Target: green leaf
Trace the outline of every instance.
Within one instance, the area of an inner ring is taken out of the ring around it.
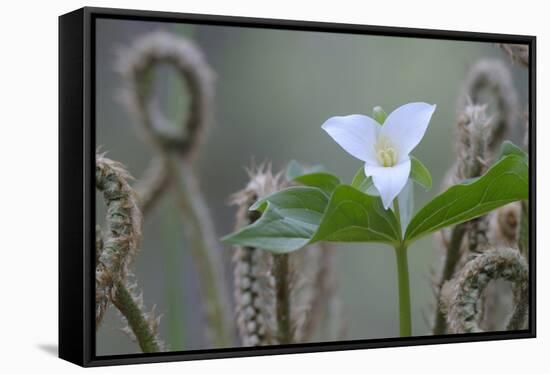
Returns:
[[[259,201],[250,208],[254,210],[258,210],[263,212],[262,216],[254,223],[234,233],[222,238],[223,243],[260,248],[279,254],[291,252],[299,249],[306,245],[320,240],[346,242],[352,241],[367,242],[379,242],[391,244],[399,241],[397,221],[392,211],[383,208],[380,198],[367,195],[348,185],[339,185],[334,190],[329,201],[325,192],[318,188],[312,187],[292,187],[278,192]]]
[[[312,187],[316,187],[320,189],[325,192],[329,197],[333,191],[340,183],[340,179],[332,174],[326,173],[312,173],[310,174],[306,174],[299,176],[295,177],[293,180],[304,185]]]
[[[340,185],[334,190],[319,227],[312,239],[312,242],[323,240],[341,242],[379,242],[392,244],[400,240],[397,220],[391,210],[384,209],[380,198],[362,193],[355,188],[347,185]]]
[[[411,155],[411,171],[410,178],[417,183],[423,187],[427,190],[430,190],[432,187],[432,178],[430,173],[428,169],[423,165],[421,161]]]
[[[290,181],[304,173],[302,165],[295,160],[291,160],[288,165],[286,169],[285,176],[286,180]]]
[[[527,163],[528,161],[528,157],[527,153],[510,141],[507,140],[502,143],[499,156],[498,155],[497,160],[499,160],[509,155],[516,155],[523,158]]]
[[[254,223],[232,234],[226,236],[221,240],[225,243],[259,248],[278,253],[286,253],[299,249],[308,243],[317,229],[329,198],[320,189],[311,187],[292,187],[273,194],[257,202],[249,209],[263,211],[262,216]]]
[[[317,173],[326,172],[325,166],[319,165],[315,165],[311,167],[305,167],[295,160],[291,160],[288,165],[285,172],[285,177],[287,181],[291,181],[303,175]]]
[[[453,186],[446,191],[436,197],[422,208],[412,219],[406,231],[405,240],[410,242],[430,233],[448,226],[464,222],[486,214],[492,210],[511,202],[528,198],[528,166],[525,159],[515,154],[510,154],[496,163],[482,176],[466,184],[460,184]]]

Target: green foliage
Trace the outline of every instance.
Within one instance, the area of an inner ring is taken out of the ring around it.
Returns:
[[[527,164],[528,160],[528,156],[527,153],[510,141],[507,140],[502,143],[501,149],[498,157],[497,160],[499,160],[509,155],[516,155],[522,158]]]
[[[296,161],[292,160],[287,167],[285,175],[287,181],[294,182],[307,186],[319,188],[329,196],[336,187],[341,183],[339,178],[333,175],[328,173],[322,165],[318,165],[308,168],[304,167]]]
[[[308,243],[317,229],[329,199],[324,192],[318,188],[312,187],[292,187],[270,195],[253,205],[250,209],[263,212],[262,216],[254,223],[221,239],[226,243],[265,249],[277,253],[286,253],[299,249]]]
[[[295,160],[291,160],[288,165],[286,169],[285,176],[286,179],[290,181],[299,176],[305,173],[304,172],[302,165],[300,164]]]
[[[451,225],[467,221],[485,214],[499,207],[514,201],[528,198],[528,166],[523,157],[513,154],[504,157],[488,170],[486,174],[466,184],[455,185],[436,197],[422,208],[413,218],[407,228],[405,239],[410,242],[430,233]]]
[[[331,241],[344,241],[381,242],[391,244],[399,241],[398,226],[397,221],[392,211],[384,209],[379,198],[367,195],[348,185],[340,185],[334,189],[329,201],[325,192],[318,188],[312,187],[292,187],[273,194],[257,202],[249,209],[263,212],[261,218],[253,224],[223,238],[224,243],[261,248],[277,253],[286,253],[294,251],[306,245],[320,240]]]
[[[320,226],[313,237],[312,241],[359,242],[380,242],[390,244],[397,243],[400,239],[397,219],[391,210],[384,209],[380,198],[363,193],[348,185],[340,185],[334,191],[322,218]]]
[[[424,166],[422,162],[415,157],[411,156],[411,171],[410,178],[421,186],[426,190],[430,190],[432,186],[432,178],[430,173],[428,169]]]
[[[294,178],[293,181],[297,182],[306,186],[315,187],[319,188],[329,196],[340,183],[340,179],[331,174],[327,173],[317,172],[319,173],[314,173],[301,175]]]
[[[315,165],[311,167],[305,167],[295,160],[291,160],[288,165],[285,172],[285,177],[287,181],[292,181],[297,178],[304,175],[309,174],[326,172],[326,169],[321,165]]]
[[[400,211],[402,228],[392,209],[384,209],[371,177],[366,177],[361,166],[350,185],[341,184],[339,179],[317,167],[311,173],[295,162],[290,162],[286,177],[305,186],[287,188],[258,201],[249,209],[263,212],[261,218],[254,223],[222,239],[226,243],[265,249],[277,253],[287,253],[318,241],[343,242],[376,242],[396,246],[404,242],[408,244],[434,231],[473,219],[511,202],[528,198],[528,172],[527,155],[512,143],[504,142],[500,158],[483,176],[454,185],[428,203],[409,220],[413,210],[413,202],[411,181],[400,195],[402,211]],[[426,167],[413,157],[410,179],[428,190],[432,185],[432,178]],[[400,232],[406,232],[402,239]]]

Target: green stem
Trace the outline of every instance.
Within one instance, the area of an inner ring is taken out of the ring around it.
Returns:
[[[399,204],[397,198],[393,201],[394,207],[394,212],[397,219],[399,234],[401,241],[395,248],[397,264],[398,285],[399,303],[400,336],[403,337],[411,336],[412,327],[411,320],[411,314],[410,291],[408,266],[407,247],[402,238]]]
[[[409,275],[408,268],[407,249],[405,245],[399,245],[395,249],[397,264],[398,285],[399,301],[400,336],[403,337],[411,336],[412,327],[411,320],[411,309],[410,296]]]
[[[196,177],[190,164],[175,155],[169,155],[168,160],[168,171],[176,176],[175,181],[178,204],[182,213],[183,227],[184,234],[190,245],[189,249],[197,267],[207,322],[210,329],[209,334],[212,338],[215,347],[226,347],[230,342],[228,321],[225,317],[229,315],[228,309],[229,300],[227,295],[223,265],[220,257],[222,252],[216,240],[217,236],[214,231],[214,227]]]
[[[135,301],[125,284],[118,282],[115,286],[115,290],[113,299],[113,303],[126,319],[131,330],[134,334],[143,353],[150,353],[159,352],[160,348],[156,336],[139,305]]]
[[[401,221],[400,210],[398,200],[396,197],[393,202],[394,209],[394,213],[396,217],[397,221],[398,230],[399,234],[399,236],[402,240],[402,232]]]

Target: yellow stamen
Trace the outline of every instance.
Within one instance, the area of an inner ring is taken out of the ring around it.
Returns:
[[[377,158],[380,164],[385,167],[391,167],[396,165],[397,161],[397,153],[393,145],[386,139],[379,139],[379,140],[376,146],[376,152]]]

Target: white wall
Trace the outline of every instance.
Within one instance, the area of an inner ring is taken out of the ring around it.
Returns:
[[[526,34],[536,35],[538,39],[538,195],[539,227],[538,250],[538,338],[534,340],[490,342],[373,350],[150,365],[100,369],[93,372],[116,371],[138,373],[153,369],[157,372],[222,373],[260,371],[264,373],[301,372],[371,372],[444,373],[485,372],[516,373],[547,364],[550,334],[548,290],[550,274],[546,269],[549,256],[545,245],[550,239],[546,224],[549,219],[543,213],[550,205],[543,192],[549,188],[545,162],[550,162],[550,147],[545,147],[545,139],[550,141],[549,110],[543,104],[549,101],[548,77],[550,29],[543,1],[479,1],[463,0],[451,2],[433,0],[399,1],[332,1],[326,4],[319,2],[231,0],[227,1],[202,0],[168,1],[87,1],[43,1],[33,4],[12,1],[3,3],[0,39],[0,90],[2,97],[0,108],[0,233],[0,288],[0,370],[5,373],[20,372],[32,369],[63,373],[75,371],[76,367],[56,358],[52,351],[57,343],[57,16],[85,5],[244,16],[474,31]]]

